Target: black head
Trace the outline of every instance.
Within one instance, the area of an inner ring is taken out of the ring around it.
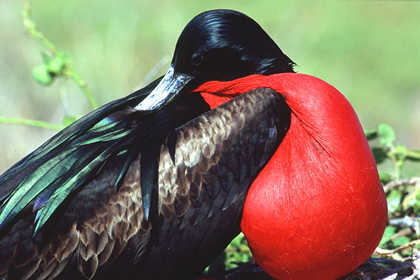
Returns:
[[[261,74],[266,75],[284,72],[293,72],[293,61],[284,54],[276,44],[261,27],[258,23],[244,14],[233,10],[220,9],[203,12],[192,19],[184,29],[178,40],[172,62],[175,72],[188,74],[197,77],[200,81],[215,80],[226,81],[253,74]]]
[[[207,11],[198,15],[189,22],[182,32],[178,40],[170,69],[155,89],[136,109],[143,110],[152,110],[160,108],[180,92],[186,92],[193,89],[202,83],[213,80],[227,81],[254,74],[268,75],[276,73],[293,72],[294,62],[284,54],[276,44],[260,26],[252,19],[244,14],[232,10],[221,9]]]

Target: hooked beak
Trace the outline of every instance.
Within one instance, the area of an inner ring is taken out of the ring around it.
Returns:
[[[159,83],[151,93],[140,103],[134,109],[141,110],[154,110],[159,109],[176,96],[178,95],[188,82],[192,80],[193,76],[185,74],[181,74],[175,73],[173,66],[171,66],[165,75]]]

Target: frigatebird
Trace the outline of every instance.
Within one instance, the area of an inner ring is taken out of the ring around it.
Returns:
[[[325,83],[293,72],[294,64],[256,22],[244,14],[230,10],[212,10],[200,14],[190,21],[179,37],[170,68],[164,76],[128,96],[109,103],[83,117],[56,135],[13,166],[0,177],[0,278],[12,279],[191,279],[201,272],[227,245],[240,231],[242,212],[246,200],[246,210],[242,226],[250,238],[251,247],[259,262],[276,278],[278,269],[272,269],[272,257],[277,256],[275,264],[287,270],[287,266],[281,266],[281,259],[287,259],[281,251],[271,252],[265,257],[259,257],[266,253],[254,239],[264,237],[254,229],[268,227],[267,221],[259,226],[253,215],[261,210],[255,208],[255,191],[246,199],[248,189],[255,190],[258,179],[269,171],[292,179],[281,183],[299,182],[302,177],[315,178],[315,174],[309,174],[304,161],[299,174],[285,165],[284,161],[296,159],[283,143],[295,142],[316,148],[317,153],[330,155],[334,169],[345,173],[349,166],[341,165],[343,154],[334,154],[335,142],[328,139],[300,136],[295,127],[307,127],[308,136],[317,135],[324,127],[312,127],[310,120],[317,118],[317,111],[325,105],[311,101],[305,105],[306,94],[299,87],[309,91],[312,100],[324,90],[332,92],[332,88],[311,86]],[[368,160],[361,165],[373,171],[362,173],[370,178],[362,186],[370,188],[368,203],[365,196],[357,197],[362,215],[354,214],[359,222],[372,222],[372,226],[364,225],[359,235],[352,232],[348,236],[371,235],[356,261],[367,257],[376,245],[384,225],[383,197],[378,187],[377,175],[372,168],[372,156],[358,133],[352,143],[362,141],[360,152],[353,152],[352,157]],[[302,210],[280,208],[271,213],[260,211],[275,224],[285,222],[277,219],[285,210],[294,213]],[[350,116],[350,127],[341,127],[335,137],[349,136],[341,130],[352,132],[360,128],[357,118]],[[377,200],[374,220],[368,213],[373,208],[368,204],[373,198]],[[261,196],[278,195],[274,188],[262,190]],[[287,200],[292,200],[292,188],[284,194]],[[311,165],[317,157],[307,153]],[[261,241],[266,243],[277,242],[272,237]],[[311,114],[302,116],[299,112],[310,110]],[[344,103],[340,98],[332,106]],[[276,162],[282,158],[281,164],[276,169]],[[319,184],[308,187],[315,189]],[[341,234],[337,237],[346,240]]]

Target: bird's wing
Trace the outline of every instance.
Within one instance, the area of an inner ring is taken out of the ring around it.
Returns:
[[[48,151],[38,150],[2,177],[3,199],[0,220],[4,226],[0,249],[4,253],[0,258],[0,275],[8,270],[9,276],[23,277],[28,275],[51,276],[60,274],[65,267],[77,266],[79,269],[66,269],[72,273],[80,273],[90,278],[102,264],[106,274],[112,267],[111,262],[119,263],[118,268],[122,270],[134,263],[141,267],[179,254],[189,238],[193,250],[199,249],[199,243],[214,247],[206,239],[225,244],[239,231],[239,217],[246,191],[253,179],[272,154],[289,126],[281,116],[289,116],[290,112],[278,93],[268,90],[259,90],[242,96],[185,124],[186,120],[201,114],[205,106],[192,107],[199,95],[179,102],[169,109],[155,114],[134,111],[128,108],[109,114],[94,125],[86,128],[83,134],[79,133],[76,125],[41,146]],[[161,257],[162,248],[169,244],[181,246]],[[11,191],[8,182],[18,183],[18,187]],[[156,125],[153,120],[163,120],[162,125]],[[66,144],[69,136],[73,137],[70,146]],[[204,262],[202,255],[197,263]],[[231,230],[224,237],[225,230]]]
[[[277,148],[289,128],[290,122],[290,110],[279,93],[267,88],[260,88],[241,95],[175,130],[174,135],[170,135],[162,147],[159,165],[159,227],[151,231],[151,244],[148,251],[140,246],[135,262],[142,263],[142,267],[148,268],[146,273],[156,273],[155,275],[167,275],[188,266],[190,273],[201,272],[228,244],[240,231],[239,223],[246,194],[252,182]],[[171,148],[176,152],[171,155]],[[192,252],[186,256],[185,251]],[[177,261],[171,263],[171,258]],[[170,142],[175,143],[173,147]]]
[[[54,136],[33,152],[21,160],[0,176],[0,237],[4,231],[10,225],[12,220],[27,206],[32,202],[34,212],[42,208],[38,215],[36,232],[43,226],[54,211],[72,191],[84,185],[95,176],[95,172],[111,157],[124,151],[129,142],[130,134],[134,131],[128,127],[131,121],[125,117],[131,116],[129,108],[138,103],[146,96],[156,84],[158,80],[149,86],[126,97],[107,104],[83,117]],[[125,145],[120,144],[125,141]]]

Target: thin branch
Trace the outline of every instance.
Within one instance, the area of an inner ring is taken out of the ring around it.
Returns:
[[[31,4],[29,0],[24,2],[23,15],[23,21],[25,30],[28,35],[36,39],[40,40],[43,45],[46,46],[49,51],[54,54],[58,52],[57,51],[56,47],[43,35],[43,33],[38,30],[35,23],[31,18]]]
[[[96,109],[99,107],[95,98],[93,94],[89,89],[86,82],[73,70],[71,68],[70,71],[66,72],[67,76],[71,78],[77,83],[84,93],[92,109]]]
[[[47,129],[56,130],[60,130],[64,128],[64,126],[62,125],[57,125],[55,124],[42,121],[26,119],[18,118],[14,118],[0,117],[0,124],[17,125],[22,125],[34,127],[38,127]]]
[[[413,178],[408,178],[394,179],[389,182],[384,186],[384,190],[385,192],[389,192],[391,190],[400,186],[408,186],[406,185],[413,186],[420,186],[420,177],[411,177]]]

